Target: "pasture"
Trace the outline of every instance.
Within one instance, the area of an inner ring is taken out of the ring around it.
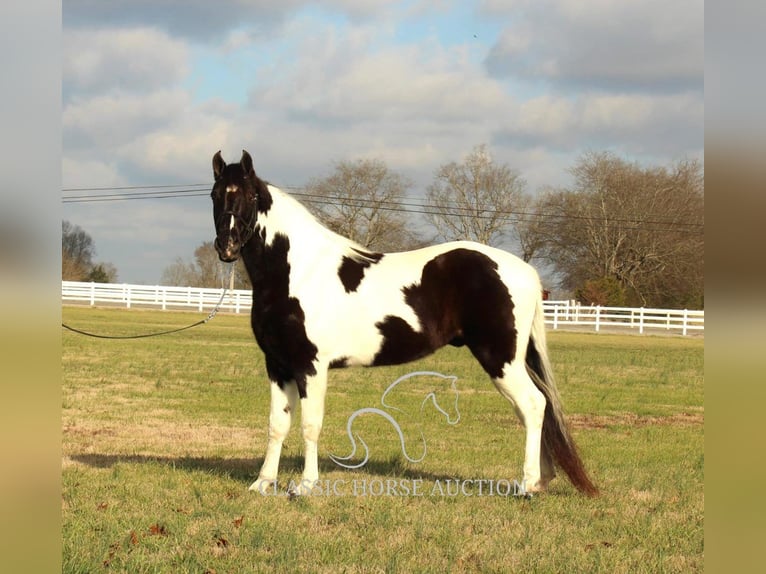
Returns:
[[[550,354],[564,406],[584,460],[602,494],[593,500],[578,494],[560,473],[548,493],[529,499],[511,496],[499,484],[521,477],[524,433],[515,415],[465,348],[446,348],[421,361],[402,366],[331,371],[324,428],[320,442],[320,473],[325,487],[312,496],[290,499],[284,493],[290,480],[300,481],[302,441],[297,416],[283,453],[278,491],[264,496],[246,490],[256,476],[266,450],[269,392],[262,358],[244,316],[219,315],[208,324],[179,334],[136,340],[103,340],[62,332],[62,472],[63,572],[328,572],[691,572],[704,570],[704,462],[703,339],[548,332]],[[370,461],[356,471],[339,467],[329,459],[352,452],[345,424],[354,410],[380,406],[381,393],[400,376],[419,369],[457,376],[459,423],[452,426],[428,403],[420,410],[425,395],[436,388],[440,406],[454,414],[454,398],[443,381],[415,377],[398,386],[387,402],[407,412],[398,414],[409,454],[422,454],[421,431],[427,442],[427,454],[420,464],[405,460],[395,430],[382,417],[360,416],[353,427],[370,448]],[[63,322],[97,333],[129,335],[181,327],[201,318],[198,313],[64,307]]]

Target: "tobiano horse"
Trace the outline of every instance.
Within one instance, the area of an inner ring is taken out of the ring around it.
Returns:
[[[559,467],[579,491],[592,496],[598,493],[583,464],[564,417],[547,352],[540,280],[534,268],[508,252],[473,242],[459,241],[398,253],[375,253],[327,229],[294,198],[255,175],[251,156],[244,150],[239,163],[226,164],[219,151],[213,158],[214,185],[211,193],[216,234],[215,247],[222,262],[233,262],[242,257],[253,287],[251,325],[256,340],[263,352],[271,390],[267,452],[258,477],[249,489],[262,492],[275,485],[283,441],[287,436],[298,401],[301,407],[301,429],[305,444],[303,477],[297,494],[307,494],[318,480],[318,440],[322,429],[328,369],[356,366],[396,365],[419,359],[446,345],[466,346],[521,419],[526,431],[523,479],[527,493],[544,491]]]

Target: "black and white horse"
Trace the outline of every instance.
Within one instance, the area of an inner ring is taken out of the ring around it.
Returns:
[[[467,346],[504,397],[510,402],[527,430],[523,481],[528,492],[543,491],[555,475],[554,464],[561,468],[578,489],[591,496],[598,492],[585,470],[565,421],[547,357],[540,280],[534,268],[508,252],[472,242],[454,242],[401,253],[374,253],[324,227],[304,207],[286,193],[260,179],[254,171],[251,156],[244,150],[240,162],[227,165],[218,151],[212,161],[215,181],[212,192],[216,233],[215,247],[221,260],[229,263],[242,258],[253,285],[252,330],[263,353],[272,387],[268,445],[260,475],[250,490],[261,490],[276,483],[280,454],[299,398],[301,405],[302,432],[305,443],[305,463],[300,493],[307,493],[318,479],[317,444],[322,426],[328,369],[357,365],[368,366],[399,364],[424,357],[444,345]]]

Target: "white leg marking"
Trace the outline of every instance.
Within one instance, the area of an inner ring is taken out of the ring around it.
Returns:
[[[327,366],[317,366],[317,375],[308,379],[307,384],[307,397],[301,400],[302,433],[305,445],[304,451],[305,461],[303,476],[297,494],[309,494],[319,478],[318,467],[318,441],[322,429],[327,381]]]
[[[268,488],[276,483],[279,461],[283,442],[289,432],[292,420],[292,414],[297,403],[298,393],[296,385],[292,383],[285,384],[283,390],[275,383],[271,382],[271,401],[269,425],[269,435],[266,455],[257,480],[248,489],[266,494]]]
[[[525,487],[528,492],[534,492],[545,490],[548,481],[553,476],[541,478],[541,450],[542,428],[546,400],[542,393],[536,387],[528,375],[523,363],[517,361],[512,364],[506,366],[504,378],[500,379],[493,379],[493,383],[503,396],[511,402],[526,430],[525,459],[523,468]],[[552,463],[548,469],[544,468],[549,459],[543,462],[544,474],[549,475],[552,471]]]

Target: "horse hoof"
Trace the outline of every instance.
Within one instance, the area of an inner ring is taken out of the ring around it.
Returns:
[[[276,479],[270,479],[260,478],[251,484],[248,490],[258,492],[263,495],[275,494],[277,483]]]
[[[531,498],[532,495],[545,493],[548,489],[548,481],[541,480],[531,486],[526,486],[520,490],[518,494],[527,498]]]

